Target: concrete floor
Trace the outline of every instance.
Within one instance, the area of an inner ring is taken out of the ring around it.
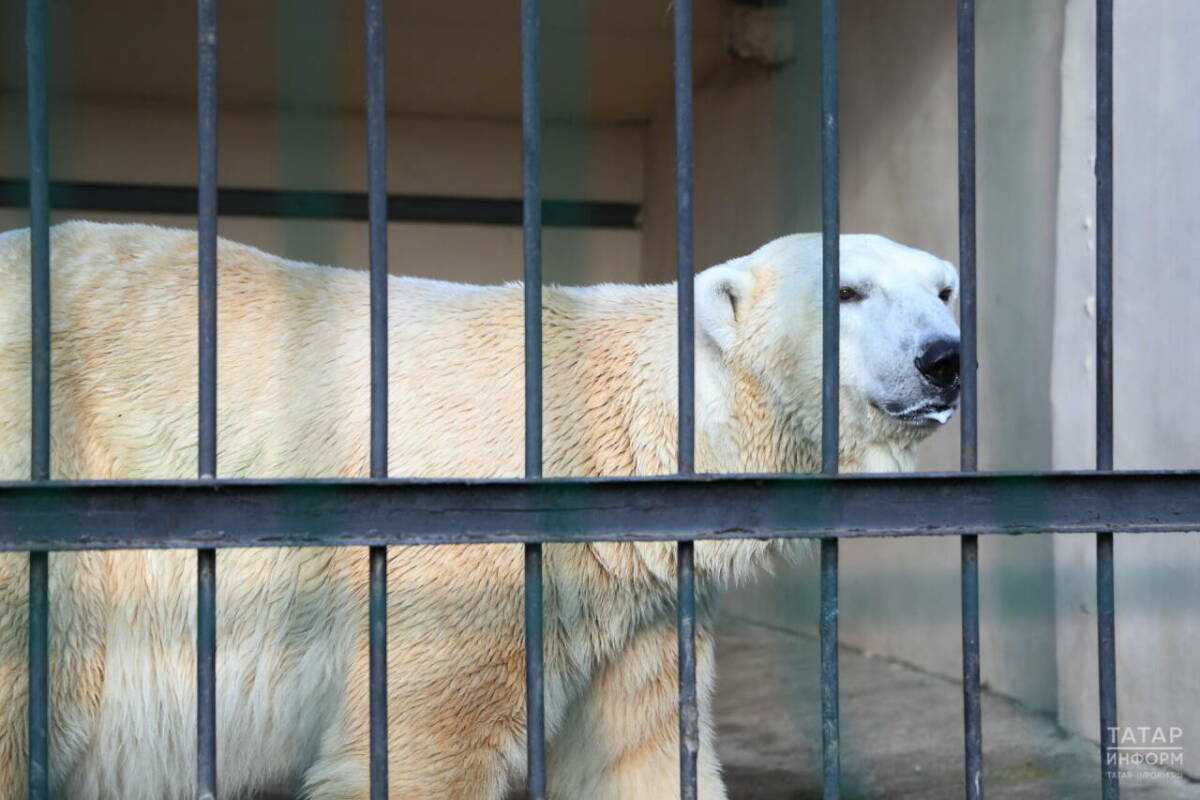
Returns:
[[[718,685],[715,702],[721,758],[731,800],[820,800],[819,650],[814,637],[726,614],[718,635]],[[963,796],[961,684],[844,647],[840,652],[843,800],[960,800]],[[1048,717],[1032,713],[1017,702],[985,692],[983,696],[985,793],[989,800],[1093,800],[1099,797],[1098,747],[1061,731]],[[1139,778],[1122,777],[1121,794],[1125,800],[1200,800],[1200,784],[1171,773]],[[256,800],[289,800],[288,793],[262,795]]]
[[[815,800],[820,797],[819,656],[816,638],[727,615],[719,632],[716,707],[720,751],[732,800]],[[961,684],[845,648],[840,653],[843,796],[844,800],[939,800],[963,797]],[[1091,800],[1100,796],[1098,747],[1062,732],[1049,718],[1035,714],[1014,701],[986,693],[983,697],[984,777],[988,800]],[[1172,773],[1140,778],[1122,777],[1121,797],[1154,800],[1200,798],[1200,785]]]

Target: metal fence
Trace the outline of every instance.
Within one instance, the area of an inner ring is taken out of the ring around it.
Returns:
[[[1116,725],[1113,566],[1113,532],[1200,531],[1200,472],[1112,472],[1112,0],[1097,0],[1097,472],[1087,473],[974,474],[977,466],[975,219],[974,0],[958,0],[959,194],[962,345],[962,474],[837,477],[838,363],[838,0],[822,0],[823,410],[822,475],[695,475],[694,420],[691,15],[690,0],[674,0],[679,399],[678,477],[542,479],[541,268],[538,0],[521,1],[525,319],[525,480],[393,480],[387,478],[387,276],[383,0],[365,0],[368,128],[367,156],[371,315],[371,478],[356,480],[220,480],[216,464],[217,0],[198,0],[200,389],[198,480],[71,482],[50,480],[50,258],[45,0],[26,0],[32,290],[32,480],[0,483],[0,549],[29,551],[29,798],[48,799],[48,552],[52,550],[168,547],[197,549],[198,792],[201,799],[217,797],[215,690],[216,549],[223,546],[369,545],[370,739],[371,798],[387,797],[386,545],[524,542],[528,766],[528,796],[541,799],[545,792],[542,636],[542,543],[677,540],[678,544],[680,784],[684,800],[695,799],[698,732],[695,667],[694,540],[727,536],[820,537],[823,797],[840,796],[837,650],[839,538],[951,534],[961,539],[965,796],[983,797],[978,600],[978,534],[1096,532],[1101,732]],[[1109,768],[1111,740],[1101,736],[1102,797],[1118,797],[1117,771]]]

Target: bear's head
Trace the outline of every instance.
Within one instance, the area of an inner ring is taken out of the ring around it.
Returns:
[[[947,261],[876,235],[843,235],[840,239],[840,416],[842,455],[873,444],[910,447],[950,419],[959,397],[959,331],[953,311],[958,286],[957,273]],[[720,383],[722,374],[731,390],[756,391],[762,396],[754,401],[806,443],[809,453],[819,452],[821,394],[822,236],[804,233],[778,238],[748,255],[705,270],[696,277],[697,330],[704,373]]]

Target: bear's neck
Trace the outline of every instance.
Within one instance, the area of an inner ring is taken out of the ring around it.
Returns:
[[[820,413],[812,413],[805,407],[784,405],[774,399],[769,389],[750,374],[735,375],[727,402],[731,412],[723,424],[710,424],[706,445],[703,449],[706,465],[701,465],[701,470],[714,472],[815,473],[821,469],[821,436]],[[916,441],[879,441],[856,426],[855,411],[843,400],[841,407],[839,438],[839,472],[851,473],[911,472],[916,466]]]

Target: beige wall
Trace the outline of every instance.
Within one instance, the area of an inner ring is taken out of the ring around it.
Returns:
[[[815,20],[805,15],[795,18],[797,57],[789,66],[773,69],[733,60],[700,84],[695,96],[694,168],[695,252],[698,270],[748,252],[769,240],[786,233],[819,229],[819,103]],[[673,103],[665,96],[653,115],[647,142],[643,243],[643,263],[647,280],[664,281],[675,280],[675,216]]]
[[[978,146],[980,353],[980,460],[982,469],[1092,468],[1094,461],[1094,93],[1092,0],[985,1],[978,11]],[[1196,106],[1200,57],[1184,32],[1200,29],[1200,6],[1180,0],[1159,0],[1136,7],[1118,4],[1116,70],[1116,448],[1118,468],[1197,468],[1200,422],[1193,398],[1200,392],[1200,352],[1187,344],[1200,284],[1194,218],[1200,199],[1200,167],[1192,126],[1179,124],[1179,109]],[[957,261],[954,3],[901,0],[848,4],[842,18],[842,229],[878,231]],[[1094,539],[1088,536],[983,537],[980,588],[983,681],[990,688],[1052,713],[1068,729],[1097,739]],[[697,96],[697,254],[701,266],[728,258],[779,232],[817,229],[815,150],[808,139],[792,150],[810,159],[807,170],[782,156],[780,98],[813,108],[811,52],[796,67],[778,71],[732,68]],[[1117,536],[1118,705],[1122,724],[1184,728],[1186,772],[1199,775],[1200,673],[1192,667],[1200,640],[1200,536]],[[844,542],[841,560],[841,640],[957,679],[960,675],[959,543],[949,538]],[[726,608],[731,612],[812,632],[816,618],[816,568],[812,562],[733,594]],[[670,263],[670,128],[661,122],[652,129],[645,250]],[[957,467],[957,425],[930,440],[921,465],[928,470]],[[1053,768],[1051,754],[1030,752],[1031,763]],[[807,189],[779,185],[802,179]]]
[[[983,469],[1049,468],[1049,390],[1053,281],[1054,213],[1057,146],[1059,49],[1062,2],[983,2],[979,14],[979,110],[980,450]],[[847,4],[842,15],[842,230],[879,232],[958,261],[954,2],[950,0],[896,0]],[[697,92],[696,166],[697,264],[702,267],[745,252],[770,238],[797,230],[819,230],[819,165],[816,18],[797,18],[797,59],[784,70],[733,64]],[[845,642],[952,677],[961,676],[959,544],[951,538],[844,542],[842,552],[840,631]],[[983,678],[992,688],[1043,709],[1053,709],[1057,698],[1052,550],[1048,538],[986,539],[981,546]],[[665,104],[650,133],[644,259],[650,277],[667,278],[673,270],[672,139],[669,104]],[[816,565],[811,563],[730,597],[730,610],[809,630],[815,626]],[[921,460],[923,469],[957,469],[958,427],[956,421],[932,437]]]
[[[195,114],[193,108],[152,103],[66,100],[56,103],[51,175],[60,180],[190,185],[195,183]],[[363,118],[356,114],[304,114],[258,109],[223,110],[221,118],[220,175],[223,185],[236,187],[362,191],[365,185]],[[514,122],[396,116],[389,121],[389,191],[402,193],[511,198],[520,197],[520,126]],[[545,131],[545,197],[552,198],[641,202],[645,126],[632,124],[581,126],[548,124]],[[502,226],[393,223],[390,227],[390,261],[392,272],[464,281],[489,282],[518,279],[521,269],[521,233],[518,227]],[[364,223],[336,221],[288,221],[231,217],[221,220],[221,234],[293,258],[352,266],[366,265],[366,232]],[[636,281],[640,273],[640,233],[635,229],[556,228],[545,231],[546,278],[575,284],[605,280]],[[5,95],[0,102],[4,146],[0,148],[0,177],[25,175],[24,112],[20,96]],[[195,226],[186,216],[119,215],[62,211],[55,218],[130,219],[176,226]],[[0,209],[0,230],[28,223],[22,211]]]
[[[1115,3],[1115,220],[1114,243],[1115,315],[1115,466],[1120,469],[1196,469],[1200,464],[1200,349],[1194,346],[1194,327],[1200,308],[1200,240],[1195,235],[1200,196],[1200,165],[1194,125],[1182,124],[1181,112],[1200,104],[1200,53],[1194,46],[1194,32],[1200,29],[1200,5],[1186,0],[1147,0],[1136,5]],[[1200,642],[1200,536],[1193,534],[1117,535],[1115,545],[1118,712],[1122,726],[1183,727],[1185,764],[1189,774],[1200,775],[1200,674],[1195,662]],[[1055,467],[1066,469],[1094,467],[1095,295],[1094,94],[1093,3],[1069,0],[1062,80],[1064,86],[1054,341],[1053,438]],[[1098,736],[1094,536],[1057,537],[1054,558],[1058,608],[1059,718],[1068,729]]]

